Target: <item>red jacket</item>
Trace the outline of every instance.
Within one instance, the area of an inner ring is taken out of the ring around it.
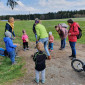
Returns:
[[[69,41],[74,42],[78,41],[77,40],[77,36],[79,33],[78,27],[81,27],[77,24],[79,23],[74,22],[70,27],[69,31],[67,32],[72,34],[70,35],[68,35],[68,37]]]

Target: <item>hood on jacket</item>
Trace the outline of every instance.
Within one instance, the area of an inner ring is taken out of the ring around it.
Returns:
[[[3,41],[4,39],[4,42],[7,42],[9,38],[10,37],[4,37]]]

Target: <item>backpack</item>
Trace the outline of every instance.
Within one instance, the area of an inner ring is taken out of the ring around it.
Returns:
[[[61,26],[65,28],[68,28],[68,25],[64,23],[60,23]]]
[[[77,39],[80,39],[82,35],[82,29],[81,31],[80,27],[78,27],[79,33],[77,36]]]

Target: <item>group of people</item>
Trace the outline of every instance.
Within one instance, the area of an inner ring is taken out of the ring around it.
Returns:
[[[48,59],[50,60],[51,58],[50,52],[48,51],[53,51],[53,48],[54,38],[51,31],[50,33],[49,31],[49,37],[48,34],[44,25],[42,25],[40,20],[37,18],[36,17],[35,22],[33,26],[33,31],[35,35],[36,41],[36,45],[37,51],[38,52],[34,53],[33,59],[35,63],[35,80],[38,84],[39,82],[39,72],[41,72],[42,82],[43,83],[45,83],[45,69],[46,67],[45,60]],[[68,24],[67,26],[64,22],[62,25],[62,23],[57,25],[56,27],[55,25],[55,29],[58,33],[61,39],[61,45],[59,49],[60,50],[64,50],[64,49],[66,45],[66,39],[68,35],[68,37],[70,46],[72,51],[72,55],[69,56],[69,57],[73,58],[71,59],[76,58],[76,50],[75,46],[77,41],[77,36],[79,33],[78,27],[79,27],[78,23],[75,22],[71,19],[70,18],[67,22]],[[13,40],[14,38],[15,39],[15,35],[13,30],[14,28],[14,18],[12,17],[10,17],[8,21],[8,23],[6,23],[5,32],[5,36],[4,40],[6,47],[6,49],[9,55],[13,65],[15,62],[15,48],[18,46],[13,44]],[[29,50],[28,42],[29,40],[25,30],[22,30],[23,36],[22,34],[23,46],[24,51],[27,50]],[[69,24],[69,31],[67,28]],[[46,53],[45,55],[44,48],[46,52]],[[12,33],[14,37],[13,39],[12,35]],[[48,43],[48,41],[49,42],[49,46]],[[47,46],[48,45],[48,48]]]

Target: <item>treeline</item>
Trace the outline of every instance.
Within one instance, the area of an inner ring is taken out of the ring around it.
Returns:
[[[35,20],[33,19],[38,18],[42,20],[54,19],[58,19],[69,18],[74,18],[81,17],[85,17],[85,10],[76,11],[78,10],[74,11],[59,11],[56,13],[57,12],[53,13],[55,12],[50,12],[46,14],[35,14],[21,15],[12,15],[0,16],[0,20],[9,20],[7,19],[11,16],[15,18],[15,19],[24,20]]]

